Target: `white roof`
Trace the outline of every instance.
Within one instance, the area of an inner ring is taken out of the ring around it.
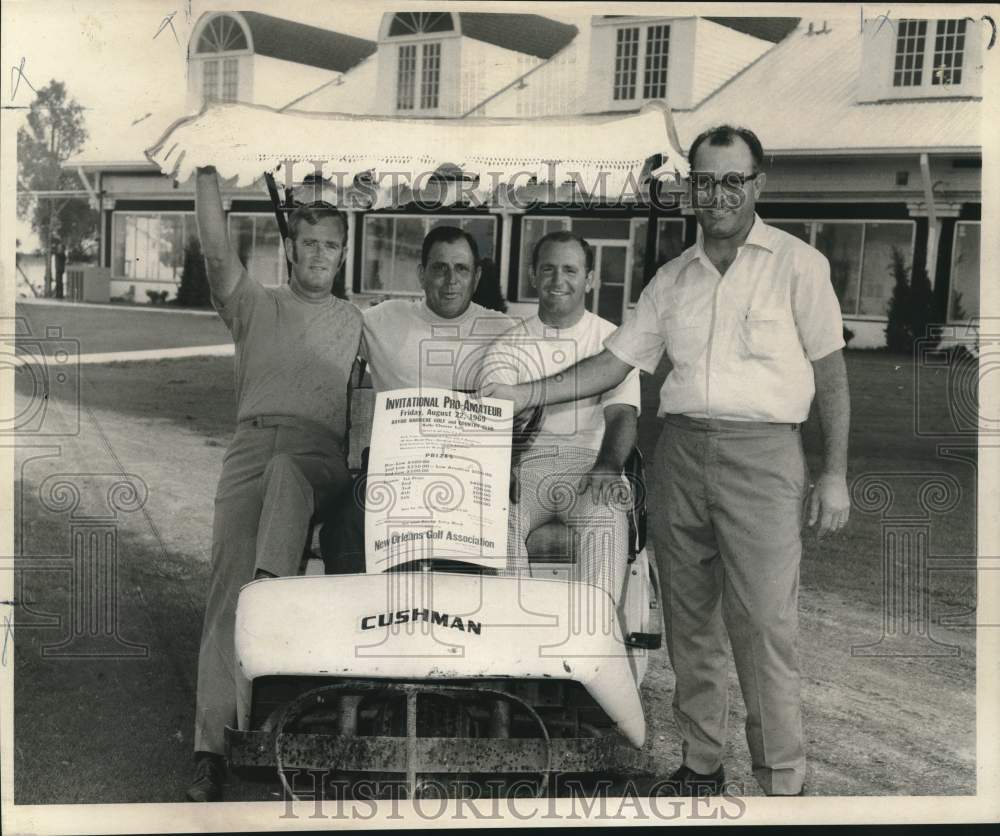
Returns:
[[[706,127],[726,123],[747,126],[759,136],[766,153],[817,153],[937,150],[978,150],[982,144],[982,102],[976,99],[915,100],[857,104],[862,42],[856,22],[843,18],[832,21],[830,33],[807,35],[803,24],[694,111],[674,114],[677,129],[685,146]]]

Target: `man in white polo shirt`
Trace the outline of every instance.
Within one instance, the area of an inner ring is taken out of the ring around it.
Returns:
[[[471,302],[480,278],[478,245],[470,234],[456,227],[440,226],[431,230],[423,240],[418,277],[425,296],[422,300],[388,300],[365,311],[361,355],[368,362],[375,392],[400,388],[431,387],[460,390],[477,388],[481,364],[490,343],[515,323],[510,317]]]
[[[402,388],[435,388],[472,391],[478,387],[482,364],[491,343],[515,324],[512,318],[471,302],[480,278],[480,256],[476,241],[468,232],[453,226],[436,226],[423,239],[418,276],[425,298],[416,300],[392,299],[365,310],[359,356],[367,361],[375,393]],[[321,547],[329,571],[365,571],[364,538],[364,511],[354,497],[346,508],[336,510],[320,532]]]
[[[722,764],[728,713],[725,637],[728,632],[747,709],[746,733],[755,777],[767,795],[795,795],[803,792],[805,761],[796,652],[798,582],[804,500],[808,494],[808,522],[822,535],[843,528],[850,512],[846,481],[849,402],[840,311],[825,258],[809,245],[761,221],[754,210],[765,181],[761,143],[751,131],[722,125],[696,137],[690,153],[699,242],[662,267],[640,297],[633,317],[605,342],[605,352],[582,362],[574,381],[549,379],[544,387],[487,385],[482,394],[514,399],[516,409],[598,393],[619,384],[634,366],[652,373],[665,350],[673,366],[659,394],[665,425],[651,470],[650,501],[656,555],[667,596],[665,617],[668,648],[676,677],[673,711],[682,737],[683,764],[664,785],[667,792],[688,795],[720,792],[725,779]],[[810,493],[798,427],[805,420],[815,394],[824,436],[824,465]]]
[[[565,524],[572,535],[570,545],[579,578],[610,593],[612,602],[617,602],[624,577],[627,543],[628,489],[622,475],[624,465],[635,444],[640,397],[638,370],[606,393],[547,408],[539,431],[515,468],[519,499],[511,509],[509,547],[522,563],[527,560],[526,540],[531,532],[554,519]],[[530,279],[539,296],[539,312],[496,342],[483,369],[484,378],[507,383],[534,381],[563,371],[581,359],[599,353],[616,326],[586,310],[586,295],[594,286],[594,253],[585,240],[568,231],[556,231],[542,237],[533,247]]]

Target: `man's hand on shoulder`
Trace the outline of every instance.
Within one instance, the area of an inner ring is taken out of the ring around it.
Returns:
[[[824,472],[817,479],[813,486],[809,499],[809,507],[808,526],[817,526],[817,536],[821,537],[838,531],[846,525],[850,514],[850,501],[845,474]]]

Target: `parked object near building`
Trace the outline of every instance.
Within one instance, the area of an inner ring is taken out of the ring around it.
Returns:
[[[106,303],[110,302],[110,272],[108,268],[89,264],[71,264],[67,266],[65,273],[66,279],[66,287],[65,298],[70,301],[81,302]]]
[[[307,111],[462,120],[477,118],[591,117],[636,113],[645,101],[663,100],[673,112],[682,147],[708,125],[731,122],[752,127],[769,150],[767,200],[757,207],[764,220],[808,241],[828,257],[852,348],[882,346],[894,280],[892,252],[899,249],[908,268],[923,263],[933,290],[932,321],[955,323],[978,320],[981,207],[982,35],[977,22],[955,18],[907,18],[880,27],[877,16],[865,21],[861,36],[855,8],[845,9],[843,17],[813,21],[795,18],[604,15],[579,17],[575,25],[538,15],[435,12],[385,13],[376,40],[353,39],[335,32],[335,16],[310,27],[250,12],[207,13],[193,30],[187,90],[192,111],[209,99]],[[351,257],[345,267],[346,291],[364,306],[372,298],[418,296],[413,269],[422,237],[435,224],[459,225],[475,236],[483,255],[499,265],[501,288],[514,315],[534,313],[537,303],[527,279],[531,247],[546,231],[570,229],[594,244],[599,285],[589,300],[590,310],[617,322],[632,308],[653,269],[695,242],[695,219],[685,207],[666,208],[651,215],[645,198],[561,199],[542,194],[529,206],[484,207],[470,202],[421,211],[349,207]],[[189,185],[172,183],[141,156],[147,144],[124,137],[118,159],[82,154],[68,162],[97,177],[102,198],[103,264],[111,269],[113,295],[133,285],[140,300],[148,289],[177,291],[185,243],[193,234],[193,201]],[[286,281],[280,237],[262,186],[248,184],[224,192],[230,226],[252,273],[272,285]],[[305,40],[314,46],[297,52],[292,46]]]

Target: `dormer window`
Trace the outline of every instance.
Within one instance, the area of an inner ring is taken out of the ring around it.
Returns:
[[[637,26],[617,28],[614,74],[613,98],[617,101],[636,99],[637,91],[641,91],[641,99],[665,98],[666,94],[670,28],[669,24],[657,24],[643,27]]]
[[[450,13],[401,13],[393,16],[388,33],[389,37],[405,39],[410,42],[399,44],[396,48],[396,111],[438,110],[440,101],[442,42],[436,39],[429,39],[425,36],[455,31],[454,19]]]
[[[239,100],[240,63],[239,56],[250,52],[247,35],[239,21],[229,15],[218,15],[207,22],[198,39],[195,52],[201,63],[201,99],[231,102]]]
[[[966,19],[931,20],[903,19],[898,22],[893,79],[893,87],[920,87],[928,85],[938,87],[962,84],[965,49]],[[934,33],[933,50],[927,48],[928,30],[932,26]]]
[[[863,29],[862,59],[858,76],[857,103],[905,101],[913,99],[970,98],[982,96],[982,40],[975,36],[966,19],[905,18],[887,23],[883,15],[865,19]]]

